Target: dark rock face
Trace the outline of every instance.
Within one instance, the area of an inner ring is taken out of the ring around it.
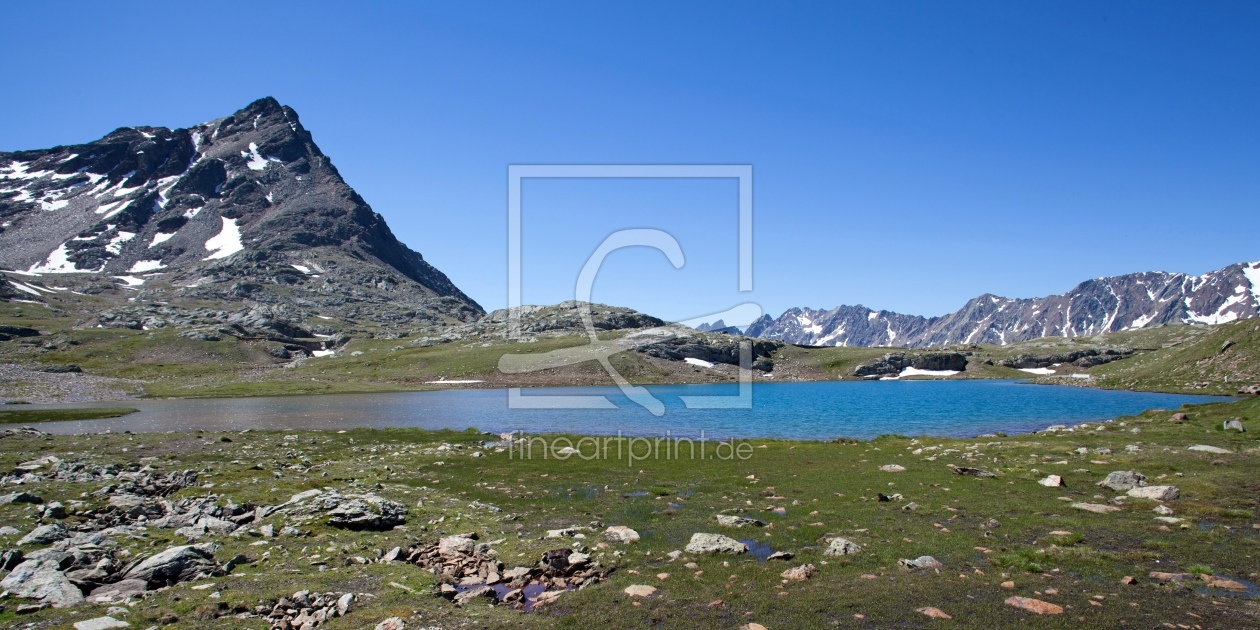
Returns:
[[[1109,348],[1104,350],[1088,349],[1075,351],[1068,353],[1043,356],[1028,354],[1023,354],[1013,358],[1000,361],[1001,365],[1017,369],[1032,368],[1044,368],[1059,364],[1071,364],[1083,368],[1087,368],[1107,363],[1133,355],[1132,349],[1115,349]]]
[[[333,295],[409,305],[411,310],[429,310],[466,322],[482,315],[482,309],[421,256],[398,241],[384,221],[341,177],[291,109],[265,97],[230,116],[187,129],[123,128],[89,144],[0,154],[0,267],[36,273],[94,273],[103,277],[160,272],[178,298],[277,301],[277,287],[303,287],[315,297]]]
[[[910,355],[903,353],[888,353],[880,360],[858,366],[854,371],[854,375],[858,377],[895,376],[906,368],[937,371],[951,370],[960,372],[965,370],[968,361],[965,355],[958,353],[929,353]]]
[[[778,339],[794,344],[822,346],[897,346],[915,348],[970,343],[1004,344],[1044,337],[1079,337],[1174,323],[1217,324],[1260,315],[1260,262],[1236,264],[1201,276],[1190,276],[1180,273],[1146,272],[1086,281],[1065,294],[1031,299],[1010,299],[986,294],[971,300],[959,311],[940,317],[927,318],[884,311],[874,311],[862,306],[841,306],[831,310],[791,308],[778,318],[763,316],[744,332],[750,336]]]
[[[736,366],[740,365],[741,342],[749,340],[752,344],[752,368],[767,372],[772,371],[773,363],[770,359],[774,351],[782,347],[781,343],[722,335],[705,335],[696,337],[680,337],[642,347],[639,351],[649,356],[674,361],[680,361],[690,358],[697,359],[713,363],[722,363]]]

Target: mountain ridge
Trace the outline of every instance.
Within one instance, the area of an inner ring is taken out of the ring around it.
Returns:
[[[1035,298],[1008,298],[986,293],[971,299],[958,311],[937,317],[926,317],[845,304],[832,309],[790,308],[777,318],[764,315],[744,330],[748,336],[775,339],[799,345],[828,346],[894,346],[916,348],[972,343],[991,343],[1001,345],[1043,337],[1079,337],[1173,323],[1219,324],[1260,315],[1260,263],[1238,263],[1196,277],[1183,273],[1143,272],[1086,280],[1066,293]]]

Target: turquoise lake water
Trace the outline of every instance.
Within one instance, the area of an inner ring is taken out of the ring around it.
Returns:
[[[522,396],[606,395],[616,409],[509,409],[507,390],[453,390],[409,393],[135,401],[117,404],[141,408],[141,412],[121,418],[40,424],[41,430],[58,433],[113,431],[151,432],[155,431],[273,429],[334,429],[360,427],[476,428],[495,432],[610,434],[695,437],[702,431],[709,437],[805,439],[866,438],[889,434],[967,437],[994,432],[1025,433],[1055,425],[1113,418],[1155,408],[1174,409],[1183,404],[1230,400],[1222,397],[1113,391],[1071,386],[1028,385],[1014,380],[755,383],[751,409],[687,409],[678,396],[735,395],[735,385],[661,385],[646,388],[665,405],[665,413],[658,418],[620,394],[616,387],[544,388],[522,390]]]

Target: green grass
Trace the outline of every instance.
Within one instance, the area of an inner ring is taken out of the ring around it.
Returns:
[[[468,457],[468,449],[430,450],[442,443],[469,445],[489,438],[474,431],[375,430],[16,436],[0,439],[0,471],[42,454],[102,464],[149,464],[160,471],[198,469],[207,487],[187,488],[171,499],[217,493],[220,503],[274,505],[307,488],[370,489],[409,507],[407,529],[381,533],[339,531],[318,521],[300,525],[309,537],[264,539],[251,535],[213,537],[223,559],[241,553],[255,560],[201,592],[185,585],[161,591],[133,607],[127,621],[146,628],[167,613],[180,619],[171,628],[204,628],[222,601],[230,612],[301,589],[367,592],[350,616],[322,626],[331,630],[370,627],[388,615],[404,616],[409,627],[629,628],[646,627],[736,628],[753,621],[769,628],[922,627],[941,624],[914,611],[932,605],[954,616],[951,626],[993,628],[1028,623],[1049,627],[1156,627],[1165,622],[1221,628],[1257,625],[1252,601],[1212,590],[1168,588],[1144,577],[1151,571],[1202,572],[1255,582],[1260,542],[1244,512],[1254,512],[1260,491],[1257,435],[1212,432],[1223,417],[1260,417],[1260,399],[1184,408],[1191,420],[1169,424],[1170,411],[1154,411],[1070,433],[967,439],[885,436],[872,441],[802,442],[754,439],[748,460],[644,460],[522,459],[488,449],[484,457]],[[459,609],[434,595],[437,577],[406,564],[346,564],[346,558],[476,530],[507,566],[533,564],[548,548],[584,543],[601,563],[616,569],[605,583],[565,594],[555,606],[532,615],[476,604]],[[1093,485],[1112,470],[1136,470],[1154,482],[1179,485],[1183,496],[1169,504],[1189,528],[1156,522],[1152,502],[1127,499],[1113,515],[1070,509],[1070,502],[1104,503],[1115,495]],[[760,562],[748,556],[666,558],[666,553],[683,548],[693,532],[720,532],[798,554],[791,563]],[[26,489],[81,511],[103,509],[102,482],[48,481]],[[638,544],[602,548],[594,531],[584,540],[543,540],[545,530],[592,524],[633,526],[643,537]],[[0,628],[29,622],[55,628],[104,614],[103,606],[45,610],[19,619],[13,599],[0,614]],[[149,527],[142,537],[118,537],[119,549],[135,556],[187,541],[167,530]],[[1002,604],[1011,595],[1039,598],[1069,607],[1061,617],[1035,617]],[[723,530],[712,518],[718,512],[745,513],[772,524],[756,530]],[[26,506],[0,505],[0,521],[27,532],[38,520]],[[865,547],[863,553],[842,559],[821,555],[830,536],[844,536]],[[897,560],[930,554],[945,565],[939,572],[902,570]],[[803,583],[782,583],[779,572],[808,561],[820,574]],[[621,591],[630,584],[651,584],[661,590],[636,605]],[[951,464],[979,467],[998,473],[995,479],[953,474]],[[216,628],[260,628],[263,622],[225,617],[213,621]],[[1199,442],[1229,448],[1229,456],[1185,450]],[[1046,488],[1035,483],[1049,473],[1064,476],[1066,488]],[[1112,455],[1074,454],[1080,448],[1111,448]],[[904,502],[878,502],[878,492],[904,495]],[[312,554],[326,556],[326,572],[312,565]],[[879,465],[902,464],[906,472],[884,473]],[[473,501],[503,508],[499,514],[475,507]],[[287,523],[279,514],[266,520],[278,527]],[[919,504],[914,512],[900,509],[908,500]]]
[[[0,424],[16,424],[110,418],[120,417],[139,411],[135,408],[117,407],[90,407],[86,408],[42,409],[0,410]]]

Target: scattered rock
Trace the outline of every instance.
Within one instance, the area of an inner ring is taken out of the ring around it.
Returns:
[[[608,527],[603,534],[605,540],[617,543],[631,543],[640,541],[640,536],[638,532],[630,527],[620,525]]]
[[[1223,422],[1222,430],[1227,431],[1233,430],[1240,432],[1247,432],[1240,419],[1232,419]]]
[[[781,573],[782,578],[793,581],[803,581],[808,579],[817,573],[817,568],[812,564],[806,564],[788,569]]]
[[[1123,492],[1146,485],[1146,477],[1142,474],[1131,471],[1113,471],[1107,475],[1105,479],[1097,483],[1097,485],[1117,492]]]
[[[1064,484],[1061,476],[1057,475],[1050,475],[1038,481],[1039,484],[1048,487],[1062,487]]]
[[[39,504],[43,503],[43,499],[37,496],[27,492],[19,492],[0,496],[0,505],[22,503]]]
[[[1072,503],[1069,507],[1099,514],[1106,514],[1120,511],[1120,508],[1110,505],[1086,503]]]
[[[831,539],[828,547],[824,552],[824,556],[842,556],[859,554],[862,550],[862,547],[851,541],[841,537]]]
[[[20,534],[20,530],[10,526],[4,525],[6,526],[0,526],[0,536],[16,536]]]
[[[913,559],[901,559],[897,562],[903,567],[911,569],[926,569],[930,568],[934,569],[943,567],[944,565],[934,558],[926,555]]]
[[[1160,501],[1166,501],[1175,500],[1179,495],[1179,489],[1175,486],[1148,486],[1130,489],[1127,493],[1128,496],[1138,498]]]
[[[981,469],[951,465],[953,472],[960,475],[980,477],[998,477],[995,473]]]
[[[1189,419],[1187,414],[1183,412],[1179,412],[1173,414],[1170,418],[1170,422],[1178,422],[1178,423],[1187,421]]]
[[[1162,504],[1157,506],[1152,510],[1159,515],[1167,516],[1171,516],[1175,512],[1170,508]]]
[[[726,553],[739,554],[746,553],[749,549],[748,545],[719,534],[705,533],[694,533],[685,550],[689,553],[705,554],[710,553]]]
[[[793,552],[780,551],[776,551],[769,555],[766,559],[769,560],[790,560],[796,556]]]
[[[750,527],[764,527],[767,523],[761,520],[735,515],[718,514],[715,517],[719,524],[723,526],[737,528]]]
[[[1232,454],[1234,451],[1218,447],[1207,445],[1194,445],[1187,447],[1187,450],[1211,453],[1216,454]]]
[[[405,630],[406,626],[404,620],[399,617],[390,617],[378,623],[374,628],[374,630]]]
[[[938,608],[932,607],[923,607],[915,610],[915,611],[932,618],[943,619],[952,619],[952,617]]]
[[[1050,614],[1061,614],[1064,610],[1061,606],[1033,598],[1029,598],[1016,596],[1013,596],[1006,599],[1004,604],[1041,615]]]
[[[282,597],[271,606],[260,606],[255,608],[255,614],[266,617],[270,622],[273,630],[311,630],[335,618],[345,616],[355,598],[352,593],[313,593],[304,590],[287,597]]]
[[[902,466],[894,464],[889,464],[887,465],[883,465],[879,467],[879,470],[892,473],[903,472],[907,469]]]
[[[652,595],[657,591],[656,587],[648,585],[632,585],[625,588],[623,592],[632,597],[648,597]]]
[[[105,616],[74,623],[73,625],[76,630],[110,630],[130,627],[129,623],[112,618],[114,617]]]

